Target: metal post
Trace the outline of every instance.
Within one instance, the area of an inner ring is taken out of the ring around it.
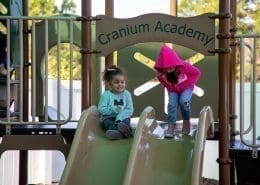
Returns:
[[[178,0],[170,0],[170,14],[174,16],[178,16]]]
[[[256,139],[257,141],[256,134],[256,128],[257,130],[256,123],[256,80],[256,71],[257,61],[256,63],[257,57],[256,51],[257,49],[257,42],[255,37],[253,40],[253,56],[252,61],[253,59],[252,69],[253,67],[251,83],[252,88],[251,107],[252,116],[251,117],[253,125],[253,136],[252,134],[253,145],[256,145]],[[257,155],[257,148],[255,148],[255,151]]]
[[[70,31],[69,30],[70,36],[69,35],[70,44],[70,58],[69,75],[69,81],[70,79],[69,84],[69,113],[68,120],[71,120],[72,116],[72,112],[73,98],[73,94],[72,96],[73,92],[73,44],[74,36],[73,38],[74,33],[73,26],[73,22],[71,19],[69,23]]]
[[[32,101],[31,105],[31,109],[32,121],[34,124],[36,121],[36,33],[35,20],[32,20],[32,32],[31,43],[32,41],[31,58],[32,73],[31,90],[32,88],[31,92],[32,96],[31,101]]]
[[[29,67],[29,47],[28,30],[28,20],[24,20],[23,23],[23,31],[24,29],[23,36],[23,51],[24,55],[23,56],[24,60],[23,77],[23,115],[23,121],[27,121],[28,119],[28,99],[29,93],[28,95],[29,89],[28,81]],[[28,16],[28,4],[27,0],[24,0],[23,3],[23,8],[24,16]]]
[[[228,125],[229,119],[229,98],[228,100],[229,94],[229,53],[223,53],[219,53],[219,110],[219,132],[220,136],[219,143],[219,157],[218,161],[220,166],[219,170],[220,180],[221,185],[230,185],[230,170],[229,147],[229,123]],[[224,17],[219,20],[219,33],[222,33],[228,35],[230,30],[229,17]],[[219,11],[220,15],[230,14],[230,0],[219,0]],[[219,48],[229,48],[229,38],[223,38],[219,40]]]
[[[83,52],[82,55],[82,99],[81,97],[82,103],[82,110],[83,110],[87,108],[91,105],[91,91],[92,93],[91,84],[91,66],[92,68],[91,61],[91,54],[88,54]],[[91,46],[92,46],[91,41],[91,22],[89,21],[83,21],[82,24],[82,48],[88,49],[92,49]],[[85,17],[90,17],[91,15],[91,0],[82,0],[82,16]]]
[[[44,112],[45,110],[44,116],[45,118],[44,119],[47,124],[48,120],[48,103],[49,99],[48,92],[48,55],[49,49],[48,51],[49,39],[49,35],[48,31],[49,27],[49,22],[46,18],[44,25],[45,23],[45,48],[44,46],[45,54],[44,58],[45,66],[45,73],[44,82],[44,86],[45,92],[44,90],[45,100],[45,108]]]
[[[113,18],[114,14],[114,0],[106,0],[105,3],[105,15],[112,16]],[[114,58],[114,53],[113,53],[109,54],[109,55],[105,57],[105,65],[106,67],[113,64]]]
[[[7,87],[6,95],[7,93],[6,106],[7,106],[6,109],[7,113],[6,111],[7,122],[10,123],[10,79],[11,81],[9,73],[10,69],[11,57],[11,23],[14,21],[10,19],[7,19],[7,75],[8,73],[7,78],[7,84],[6,89]]]
[[[20,111],[19,116],[19,121],[22,122],[23,120],[23,88],[22,90],[23,84],[23,68],[24,64],[23,57],[23,50],[24,52],[23,45],[23,20],[20,19],[19,22],[19,42],[20,52],[19,50],[20,54],[20,70],[18,74],[19,74],[20,83],[19,90],[19,113]]]
[[[236,40],[234,37],[235,34],[237,29],[237,0],[231,0],[230,3],[230,9],[232,16],[231,21],[230,19],[231,35],[231,47],[232,51],[230,57],[230,74],[229,95],[230,99],[229,104],[230,120],[231,132],[231,140],[235,140],[235,129],[236,131],[235,122],[236,117],[235,108],[236,100],[235,96],[236,86],[236,60],[237,56],[236,45]],[[233,162],[232,165],[230,167],[230,182],[231,184],[235,184],[235,165]]]
[[[177,17],[178,15],[178,0],[170,0],[170,15],[175,16]],[[176,47],[174,44],[170,43],[168,43],[168,45],[171,49],[172,48]]]
[[[28,103],[29,95],[29,87],[28,82],[29,76],[28,78],[29,70],[29,48],[28,29],[28,20],[23,20],[23,66],[23,80],[23,85],[19,88],[23,88],[23,105],[22,110],[23,108],[22,115],[23,121],[28,121],[28,107],[29,101]],[[19,161],[19,185],[22,185],[27,184],[28,174],[28,151],[24,150],[22,150],[21,152],[20,150]],[[27,0],[23,0],[23,14],[24,16],[28,16],[28,2]]]
[[[58,18],[57,23],[57,30],[58,34],[57,43],[57,79],[58,77],[57,82],[58,82],[57,85],[57,117],[56,134],[61,134],[60,118],[61,106],[60,107],[61,101],[61,96],[60,98],[61,92],[61,59],[60,61],[61,57],[60,55],[61,49],[61,37],[60,30],[61,32],[60,25],[60,21]],[[47,110],[47,107],[46,108]]]
[[[60,97],[61,93],[61,55],[60,57],[61,49],[61,35],[60,30],[61,32],[60,27],[60,20],[57,20],[57,30],[58,34],[57,37],[58,35],[57,42],[57,123],[60,124],[60,117],[61,105],[60,107],[61,99]]]
[[[230,119],[231,133],[234,134],[235,134],[235,121],[236,117],[235,112],[235,107],[236,101],[235,103],[236,97],[235,99],[236,83],[236,60],[237,56],[236,47],[236,40],[233,36],[235,35],[237,28],[237,22],[236,18],[237,10],[237,1],[235,0],[231,0],[230,2],[230,6],[232,17],[230,21],[231,33],[232,37],[231,38],[231,47],[232,51],[230,55],[230,90],[229,94],[230,100]],[[233,135],[232,140],[236,139],[235,138]]]

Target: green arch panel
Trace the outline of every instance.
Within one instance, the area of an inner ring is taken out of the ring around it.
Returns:
[[[44,104],[43,89],[42,68],[41,70],[42,64],[41,66],[45,51],[45,21],[41,21],[41,22],[36,23],[35,30],[36,28],[36,49],[35,47],[36,53],[36,86],[37,102],[36,115],[41,116],[44,114]],[[49,50],[56,45],[57,45],[58,39],[58,32],[59,32],[57,20],[49,20],[48,23],[48,48]],[[69,32],[70,28],[70,21],[66,20],[60,20],[60,42],[63,43],[68,43],[70,42],[69,38],[70,38]],[[81,47],[81,21],[77,22],[73,21],[73,44],[79,47]],[[70,15],[65,15],[68,16],[72,16]]]

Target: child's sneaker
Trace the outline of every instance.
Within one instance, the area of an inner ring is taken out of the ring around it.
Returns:
[[[186,135],[188,135],[190,132],[190,121],[188,120],[183,120],[183,124],[182,133]]]
[[[122,134],[117,130],[107,130],[106,133],[106,137],[111,140],[115,140],[122,139],[124,138],[123,134]]]
[[[176,136],[176,131],[175,130],[176,124],[174,123],[175,124],[171,123],[169,124],[168,125],[168,129],[166,130],[165,137],[169,138],[173,138],[174,136],[175,134]]]
[[[5,76],[7,75],[7,70],[4,66],[4,64],[0,64],[0,75]]]
[[[5,61],[1,63],[0,61],[0,76],[7,76],[8,74],[8,72],[6,66],[6,59]],[[9,72],[10,76],[14,70],[14,68],[10,67],[9,70],[10,70]]]
[[[122,122],[121,122],[119,123],[118,124],[118,130],[127,138],[132,137],[132,135],[131,128],[126,124]]]

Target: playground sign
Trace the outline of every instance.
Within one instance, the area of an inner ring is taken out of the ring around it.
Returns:
[[[126,19],[120,19],[109,16],[102,15],[96,16],[99,19],[96,23],[96,49],[102,52],[97,55],[100,56],[105,56],[116,50],[133,44],[147,42],[169,42],[187,47],[206,55],[215,55],[209,52],[209,50],[215,50],[215,20],[208,17],[213,14],[208,13],[193,17],[177,17],[165,14],[154,14],[145,14],[137,17]]]

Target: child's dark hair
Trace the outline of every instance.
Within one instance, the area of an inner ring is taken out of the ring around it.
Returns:
[[[177,67],[175,70],[169,73],[166,73],[166,77],[168,81],[174,83],[175,85],[178,81],[178,77],[181,72],[181,68]]]
[[[124,71],[120,68],[115,65],[110,65],[112,66],[107,67],[104,72],[103,76],[103,80],[108,82],[112,80],[111,79],[114,77],[112,76],[119,75],[124,75]]]

